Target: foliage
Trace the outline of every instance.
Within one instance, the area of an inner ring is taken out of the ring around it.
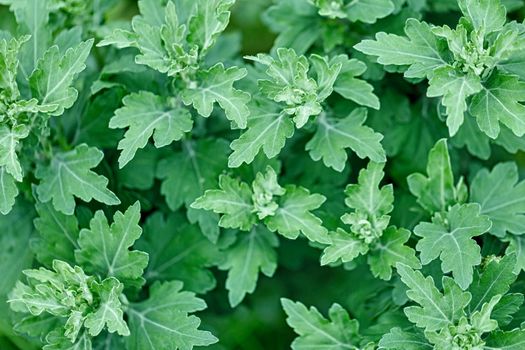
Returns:
[[[521,0],[145,0],[0,0],[0,273],[0,349],[13,350],[191,349],[204,346],[213,349],[448,350],[521,349],[525,343],[524,277],[525,263],[525,192],[523,152],[525,148],[525,6]]]

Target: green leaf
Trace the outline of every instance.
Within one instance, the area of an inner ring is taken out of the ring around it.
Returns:
[[[318,40],[322,37],[323,31],[319,29],[323,23],[323,18],[319,15],[318,10],[307,1],[287,0],[283,0],[273,4],[263,15],[263,20],[273,32],[278,33],[273,45],[273,51],[277,48],[284,47],[292,48],[299,54],[303,54]],[[295,15],[290,16],[291,12]]]
[[[23,125],[10,129],[4,125],[0,125],[0,166],[17,181],[20,182],[23,180],[23,170],[20,164],[17,153],[20,140],[28,136],[29,132],[29,129]]]
[[[357,320],[351,319],[346,310],[338,304],[333,304],[329,310],[329,319],[327,319],[314,307],[308,308],[300,302],[294,302],[288,299],[282,298],[281,301],[283,308],[287,315],[287,322],[299,336],[292,343],[291,348],[295,350],[318,349],[340,350],[347,349],[361,349],[362,338],[359,333],[359,324]]]
[[[148,254],[137,250],[129,251],[143,231],[138,224],[140,219],[140,206],[137,202],[123,213],[117,211],[114,216],[114,222],[110,226],[103,212],[98,210],[90,222],[90,229],[81,229],[78,241],[79,248],[75,252],[76,260],[89,272],[103,277],[110,276],[115,277],[127,286],[139,286],[143,283],[142,274],[148,263]]]
[[[520,236],[516,235],[508,235],[507,240],[509,241],[509,245],[506,250],[505,254],[516,254],[516,264],[514,268],[514,273],[518,273],[522,270],[525,270],[525,237]]]
[[[277,180],[277,174],[273,168],[268,165],[266,168],[264,173],[260,172],[257,173],[253,182],[252,183],[252,192],[253,190],[252,200],[254,207],[254,209],[260,221],[268,217],[275,215],[279,207],[276,201],[277,201],[278,197],[282,196],[287,192],[284,188],[280,186]]]
[[[506,13],[505,6],[501,4],[501,0],[458,0],[458,4],[464,16],[468,19],[475,29],[479,29],[482,28],[487,34],[498,30],[502,28],[506,21]]]
[[[481,214],[488,216],[492,222],[491,233],[499,237],[504,237],[506,233],[521,234],[525,228],[525,200],[522,199],[525,194],[525,182],[519,182],[518,171],[517,164],[508,162],[510,163],[498,163],[490,173],[487,169],[480,169],[472,182],[470,193],[470,201],[479,203],[481,207]]]
[[[391,217],[387,215],[393,208],[393,190],[392,185],[378,187],[384,175],[383,170],[384,164],[369,162],[368,167],[359,171],[358,184],[348,185],[345,191],[346,196],[345,203],[353,211],[342,216],[341,219],[345,224],[350,225],[350,233],[340,228],[328,236],[330,240],[322,255],[321,260],[322,265],[335,262],[340,259],[343,263],[350,262],[358,256],[369,252],[371,244],[377,242],[387,227]]]
[[[498,322],[490,318],[493,311],[495,307],[501,299],[501,295],[494,295],[490,300],[483,304],[480,310],[475,311],[471,316],[471,320],[472,326],[476,329],[481,333],[487,333],[492,331],[498,328]]]
[[[257,56],[251,56],[245,57],[267,67],[266,72],[269,79],[262,79],[258,81],[259,91],[270,99],[281,104],[284,112],[289,115],[292,116],[297,128],[302,128],[308,121],[311,116],[319,115],[323,110],[321,104],[328,96],[332,89],[330,82],[334,79],[329,77],[338,74],[342,64],[338,62],[332,62],[328,63],[318,56],[314,56],[314,61],[318,68],[325,67],[318,74],[319,82],[309,76],[310,68],[310,64],[307,58],[302,55],[298,55],[293,49],[281,48],[277,48],[277,59],[267,54],[260,54]],[[320,87],[319,83],[325,84]]]
[[[478,273],[474,274],[474,281],[468,289],[472,296],[472,299],[469,306],[470,313],[481,310],[482,306],[494,297],[498,295],[504,295],[509,292],[510,286],[517,280],[517,275],[513,271],[516,264],[516,258],[513,254],[500,258],[494,258]]]
[[[289,116],[282,112],[277,111],[276,104],[267,102],[260,103],[255,101],[250,106],[251,111],[247,125],[248,129],[237,139],[232,142],[230,146],[233,152],[229,157],[228,166],[234,168],[238,167],[244,163],[251,164],[261,149],[268,158],[272,158],[279,154],[279,153],[284,146],[287,138],[293,136],[295,130],[293,122]]]
[[[366,23],[375,23],[377,19],[383,18],[391,14],[394,10],[394,3],[390,0],[357,0],[351,1],[345,5],[344,10],[349,20],[354,22],[359,21]]]
[[[399,263],[397,266],[397,270],[404,284],[408,287],[407,296],[421,306],[407,306],[404,311],[410,321],[426,331],[437,331],[450,325],[454,325],[459,319],[463,315],[464,309],[470,301],[471,297],[469,293],[462,291],[460,287],[449,277],[443,277],[443,284],[444,291],[442,294],[436,287],[431,276],[425,278],[422,273],[403,264]]]
[[[228,291],[228,297],[230,305],[234,307],[241,303],[247,293],[252,294],[256,287],[259,274],[259,271],[268,277],[272,277],[277,267],[277,253],[275,248],[278,246],[278,240],[276,236],[261,225],[257,225],[248,232],[238,232],[236,242],[225,250],[225,261],[218,267],[223,270],[228,270],[228,276],[226,280],[226,288]]]
[[[217,214],[203,210],[191,208],[191,203],[208,189],[217,187],[219,175],[227,165],[227,156],[229,152],[228,144],[225,140],[219,138],[215,139],[204,139],[183,141],[181,151],[171,152],[171,155],[161,160],[157,165],[156,176],[162,180],[161,192],[165,197],[170,210],[177,210],[184,204],[188,209],[187,216],[191,223],[198,222],[203,232],[211,241],[216,242],[219,232],[218,222],[219,218]],[[210,154],[215,155],[210,158]]]
[[[170,156],[161,160],[158,165],[156,176],[162,180],[161,192],[165,197],[169,208],[174,211],[178,209],[184,204],[188,206],[198,197],[203,194],[206,190],[217,186],[217,178],[226,167],[228,150],[228,144],[222,139],[211,139],[188,140],[184,140],[180,151],[171,152]]]
[[[183,282],[187,289],[200,293],[204,293],[212,289],[216,284],[214,276],[209,268],[216,265],[222,261],[222,256],[217,245],[210,242],[199,230],[196,226],[187,224],[181,216],[172,213],[166,217],[159,212],[155,212],[145,221],[144,232],[135,245],[135,249],[149,253],[149,263],[144,275],[145,279],[149,281],[166,280],[179,280]]]
[[[53,331],[46,337],[46,342],[49,342],[41,350],[93,350],[91,338],[87,333],[88,332],[83,332],[74,343],[73,343],[59,332]]]
[[[521,137],[525,132],[525,106],[518,102],[525,101],[525,82],[519,80],[517,76],[509,75],[495,72],[484,85],[483,90],[472,98],[470,106],[470,113],[477,118],[478,124],[481,130],[490,137],[495,139],[500,132],[499,121],[510,129],[514,134]]]
[[[439,40],[434,36],[429,25],[414,18],[411,18],[406,21],[405,29],[406,37],[382,32],[376,33],[376,40],[363,40],[355,46],[356,49],[368,55],[377,56],[377,62],[384,65],[410,65],[409,69],[405,72],[405,76],[411,78],[422,78],[427,76],[436,68],[447,64],[444,57]]]
[[[90,335],[96,336],[104,329],[110,332],[116,332],[122,335],[129,335],[129,331],[123,319],[123,313],[120,298],[123,286],[119,281],[113,278],[106,279],[99,283],[96,279],[85,274],[79,266],[72,267],[64,261],[54,260],[52,266],[53,270],[48,270],[43,268],[23,271],[27,278],[27,285],[19,281],[9,296],[9,303],[13,311],[38,316],[42,314],[49,314],[55,316],[57,321],[49,330],[49,337],[59,336],[57,340],[49,339],[49,343],[66,342],[59,338],[67,338],[70,343],[75,343],[84,328],[89,330]]]
[[[219,178],[219,185],[220,189],[207,190],[204,195],[196,199],[191,205],[192,208],[199,209],[211,210],[216,213],[222,214],[219,225],[225,228],[238,228],[245,231],[249,231],[258,219],[253,211],[254,208],[251,200],[252,192],[249,186],[245,183],[222,174]]]
[[[89,335],[94,336],[100,334],[103,329],[107,329],[108,332],[112,333],[116,332],[120,335],[125,336],[129,336],[130,332],[126,323],[123,318],[123,312],[121,303],[119,299],[123,289],[124,285],[114,278],[109,278],[104,280],[101,284],[95,283],[94,287],[100,298],[99,304],[96,311],[88,315],[84,322],[84,326],[88,329]]]
[[[130,336],[126,338],[127,350],[154,350],[163,348],[187,350],[191,350],[194,346],[204,346],[212,344],[218,341],[210,332],[199,330],[200,320],[196,316],[187,314],[205,309],[206,305],[204,301],[196,297],[193,293],[181,291],[183,283],[176,281],[162,283],[156,283],[151,286],[149,298],[143,302],[131,304],[127,312],[130,331]]]
[[[428,156],[427,171],[427,177],[419,173],[410,175],[407,180],[410,190],[417,198],[420,205],[431,213],[440,211],[445,212],[449,206],[459,202],[463,202],[466,195],[466,186],[460,180],[457,186],[454,186],[454,178],[450,161],[446,139],[440,139],[430,151]]]
[[[123,102],[124,106],[115,111],[115,116],[110,120],[109,127],[114,129],[117,128],[128,128],[123,138],[118,145],[118,149],[122,150],[119,160],[120,168],[124,167],[127,163],[133,159],[137,150],[146,146],[149,138],[153,135],[154,143],[157,148],[167,146],[173,142],[181,139],[185,133],[191,131],[193,125],[193,121],[188,110],[175,101],[168,100],[148,92],[143,91],[125,96]]]
[[[481,159],[485,160],[489,158],[491,154],[490,140],[479,128],[475,119],[471,114],[467,112],[467,115],[462,125],[455,136],[450,139],[452,145],[453,145],[457,148],[466,147],[469,153]],[[497,140],[503,139],[505,143],[514,144],[513,141],[503,136],[503,131]],[[514,138],[517,138],[512,132],[508,131]]]
[[[418,269],[422,266],[417,258],[416,258],[414,249],[404,244],[409,240],[411,234],[408,230],[391,226],[385,230],[377,243],[368,255],[368,262],[374,276],[386,280],[390,280],[392,276],[392,267],[395,267],[397,263],[402,263],[412,268]]]
[[[307,189],[291,185],[286,187],[286,193],[280,199],[278,203],[279,207],[275,212],[275,216],[270,216],[265,219],[265,223],[272,232],[276,231],[280,234],[290,239],[296,239],[301,233],[312,242],[329,243],[328,230],[322,226],[322,220],[310,212],[317,209],[325,202],[326,198],[319,194],[311,194]]]
[[[0,213],[3,215],[7,215],[12,209],[15,203],[15,200],[19,193],[15,180],[11,175],[7,173],[4,167],[0,167]]]
[[[69,48],[62,56],[59,50],[58,46],[53,46],[47,50],[43,57],[39,60],[36,68],[29,78],[32,93],[34,97],[38,98],[40,105],[48,111],[52,115],[60,115],[64,113],[64,110],[70,108],[76,100],[79,92],[72,85],[75,77],[86,68],[85,63],[93,44],[93,39],[89,39],[72,48]]]
[[[23,200],[18,200],[9,214],[0,217],[0,247],[0,273],[2,277],[0,280],[0,302],[2,305],[2,311],[4,313],[5,297],[11,290],[25,268],[30,268],[33,261],[33,253],[28,249],[30,240],[34,234],[34,228],[32,224],[32,220],[35,214],[31,204]],[[8,320],[0,320],[0,325],[3,329],[7,329]]]
[[[442,260],[441,268],[444,273],[452,272],[455,280],[461,288],[466,289],[472,281],[473,271],[473,266],[480,264],[481,260],[480,248],[476,242],[472,238],[480,235],[488,231],[491,227],[491,223],[488,217],[480,214],[480,205],[475,203],[461,205],[457,204],[450,208],[444,217],[437,215],[433,218],[432,223],[424,222],[419,223],[414,229],[414,233],[418,236],[423,237],[417,242],[416,249],[421,253],[420,257],[422,264],[426,265],[438,257]]]
[[[387,333],[381,337],[379,344],[380,349],[395,349],[410,350],[435,349],[426,339],[423,334],[407,332],[400,328],[396,327],[391,329],[389,333]]]
[[[196,44],[201,48],[201,52],[206,52],[209,48],[213,46],[216,41],[218,36],[225,30],[229,22],[230,14],[229,8],[236,2],[233,0],[201,0],[196,2],[195,7],[196,15],[191,18],[189,29],[191,33],[189,39],[191,42]]]
[[[391,184],[380,187],[380,183],[384,176],[384,163],[379,163],[369,162],[367,168],[360,170],[357,184],[351,184],[346,187],[345,192],[346,196],[345,203],[347,207],[353,209],[352,213],[347,213],[340,218],[346,224],[351,226],[352,233],[355,237],[368,245],[376,241],[382,236],[383,232],[388,226],[390,219],[389,213],[393,210],[393,200],[394,202],[393,187]]]
[[[0,88],[1,90],[0,97],[9,101],[13,101],[20,97],[20,93],[17,82],[17,74],[19,66],[19,60],[18,58],[20,49],[29,39],[26,35],[18,39],[12,38],[8,40],[4,39],[0,39]],[[4,118],[3,115],[0,120]]]
[[[442,97],[441,103],[446,107],[447,120],[446,120],[450,136],[455,135],[464,121],[464,114],[467,109],[467,98],[479,92],[483,89],[480,78],[472,73],[460,74],[451,67],[447,66],[434,70],[429,82],[429,87],[427,91],[427,96],[432,97]]]
[[[79,225],[77,219],[74,215],[65,215],[54,208],[50,202],[46,203],[38,203],[37,201],[36,206],[38,216],[34,221],[34,226],[39,233],[39,237],[35,237],[31,243],[31,249],[35,252],[37,260],[45,266],[51,266],[54,259],[58,259],[73,264],[75,263],[74,254],[74,249],[78,247],[77,241],[79,233]]]
[[[350,61],[346,55],[338,55],[330,60],[326,57],[320,56],[316,54],[312,54],[309,59],[314,69],[319,90],[318,97],[321,101],[330,96],[334,89],[334,84],[338,78],[338,77],[343,65],[351,65],[355,60]]]
[[[524,346],[525,342],[525,331],[520,329],[516,329],[508,332],[502,331],[492,332],[486,340],[486,349],[503,350],[518,350]]]
[[[348,60],[346,57],[342,60],[337,58],[342,56],[337,56],[332,60],[336,62],[338,61],[342,63],[342,67],[339,75],[334,85],[334,90],[339,94],[345,98],[353,101],[361,105],[376,109],[380,109],[380,103],[378,97],[373,92],[373,86],[363,80],[355,78],[364,73],[366,69],[366,65],[360,61],[353,59]]]
[[[329,233],[330,241],[328,246],[324,248],[323,254],[321,257],[321,265],[325,265],[339,261],[339,260],[344,263],[350,262],[360,255],[365,254],[370,250],[367,244],[351,233],[349,233],[339,227],[335,232]]]
[[[117,176],[119,185],[128,189],[141,190],[149,190],[154,186],[155,182],[156,169],[160,158],[163,154],[165,150],[159,151],[152,145],[148,145],[143,149],[138,151],[130,162],[123,168],[118,171]]]
[[[250,100],[250,94],[234,88],[232,84],[246,76],[247,72],[244,68],[231,67],[226,69],[221,62],[206,70],[199,73],[199,81],[195,87],[190,87],[182,92],[182,99],[186,105],[192,105],[202,117],[209,117],[213,110],[214,103],[218,103],[225,112],[227,118],[233,122],[239,128],[244,129],[247,124],[247,118],[250,113],[247,104]]]
[[[20,58],[20,71],[22,74],[23,80],[27,80],[37,65],[38,61],[44,54],[51,40],[51,33],[48,22],[49,20],[49,0],[26,0],[24,1],[17,1],[13,3],[17,22],[21,33],[30,35],[27,44],[23,46],[19,56]]]
[[[107,189],[108,180],[104,177],[93,172],[89,169],[96,167],[101,161],[103,157],[103,153],[95,148],[91,148],[82,143],[73,150],[67,152],[55,154],[49,166],[38,164],[35,176],[42,181],[37,187],[37,193],[40,201],[45,202],[52,200],[55,208],[65,214],[69,215],[73,214],[75,206],[74,196],[86,201],[94,200],[110,205],[120,204],[120,200],[116,197],[114,193]]]
[[[372,129],[363,125],[367,115],[366,109],[359,108],[354,110],[348,117],[340,120],[333,118],[328,118],[323,114],[319,116],[317,120],[318,124],[317,130],[313,137],[306,145],[306,150],[310,152],[310,156],[316,161],[322,159],[325,165],[333,168],[338,171],[342,171],[345,167],[347,160],[346,148],[351,148],[361,158],[368,158],[373,161],[378,162],[382,162],[386,161],[385,152],[380,142],[383,136]]]

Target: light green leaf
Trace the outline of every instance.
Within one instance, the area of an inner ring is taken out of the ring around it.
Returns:
[[[349,100],[351,100],[358,104],[372,108],[377,109],[380,107],[379,98],[373,93],[374,89],[369,83],[355,77],[362,75],[366,70],[366,65],[362,62],[353,58],[349,60],[347,55],[337,55],[329,63],[334,64],[341,63],[341,68],[334,85],[334,90],[340,95]]]
[[[0,214],[7,215],[11,211],[15,203],[15,200],[19,192],[15,180],[11,175],[7,173],[4,167],[0,167]]]
[[[126,286],[139,286],[143,284],[142,274],[148,263],[148,254],[137,250],[130,251],[130,249],[143,232],[139,225],[140,215],[140,204],[137,202],[123,213],[116,211],[113,224],[109,225],[103,211],[97,211],[90,223],[90,229],[81,229],[78,241],[79,248],[75,252],[76,259],[89,273],[93,273],[103,277],[115,277]]]
[[[417,197],[418,203],[430,213],[446,211],[449,206],[465,200],[467,190],[461,179],[455,187],[454,184],[454,178],[450,161],[446,139],[440,139],[430,151],[428,156],[427,171],[427,177],[420,173],[412,174],[407,178],[407,181],[411,192]]]
[[[396,327],[391,329],[389,333],[384,334],[381,338],[379,345],[380,349],[407,350],[421,350],[426,349],[430,350],[435,348],[426,340],[423,334],[407,332],[398,327]]]
[[[361,210],[372,216],[380,217],[391,212],[393,208],[393,189],[392,185],[386,185],[380,188],[380,183],[384,176],[384,163],[369,162],[367,168],[360,171],[358,178],[358,184],[354,184],[348,185],[345,191],[346,196],[345,203],[348,207],[357,210]]]
[[[249,231],[258,219],[253,211],[254,208],[251,200],[252,192],[247,184],[238,180],[222,174],[219,178],[219,185],[220,189],[207,190],[204,195],[196,199],[191,205],[192,208],[199,209],[211,210],[216,213],[222,214],[219,225],[225,228],[238,228],[245,231]]]
[[[419,269],[421,265],[415,254],[415,250],[404,244],[410,239],[411,232],[403,228],[398,228],[391,226],[386,229],[368,255],[368,261],[371,270],[374,276],[384,280],[389,280],[392,276],[392,267],[395,267],[397,263],[402,263],[412,268]]]
[[[8,40],[4,39],[0,39],[0,98],[9,102],[14,101],[19,98],[20,94],[17,82],[17,74],[19,66],[19,60],[18,56],[20,49],[29,39],[26,35],[18,39],[12,38]],[[0,116],[1,121],[5,116]]]
[[[47,335],[45,339],[47,343],[41,350],[93,350],[91,338],[86,331],[82,333],[75,342],[72,343],[69,339],[64,336],[60,331],[53,331]]]
[[[379,109],[380,105],[378,97],[373,93],[373,86],[363,80],[352,77],[348,75],[342,75],[337,81],[333,89],[339,94],[345,98],[353,101],[363,106],[366,106],[375,109]]]
[[[365,242],[361,240],[353,234],[349,233],[339,227],[337,231],[329,233],[330,239],[329,245],[325,248],[321,257],[321,265],[325,265],[339,261],[339,260],[344,263],[350,262],[360,255],[367,253],[369,249]]]
[[[383,136],[372,129],[363,125],[367,115],[366,109],[360,108],[355,110],[347,117],[340,120],[333,118],[327,118],[323,113],[317,119],[318,127],[314,136],[306,145],[306,150],[310,152],[310,156],[316,161],[322,159],[325,165],[333,168],[338,171],[342,171],[346,167],[347,155],[346,148],[350,148],[361,158],[368,158],[373,161],[378,162],[382,162],[386,161],[385,152],[380,142]]]
[[[525,134],[525,106],[518,102],[525,101],[525,82],[519,80],[517,76],[507,75],[500,73],[494,73],[484,85],[484,89],[473,97],[470,104],[470,113],[477,118],[479,128],[490,137],[494,139],[499,135],[500,131],[499,121],[510,129],[514,134],[518,136]]]
[[[50,43],[52,35],[49,25],[49,0],[26,0],[24,1],[17,1],[12,4],[15,5],[15,14],[21,33],[30,35],[28,42],[22,48],[19,56],[20,60],[20,64],[19,68],[22,73],[19,82],[27,88],[27,81],[35,68],[37,67],[38,61],[44,54]]]
[[[32,93],[34,97],[38,98],[41,108],[45,108],[51,115],[60,115],[64,113],[64,110],[70,108],[76,100],[79,92],[72,85],[75,77],[86,68],[85,63],[93,44],[93,39],[89,39],[72,48],[69,48],[62,56],[59,50],[58,46],[53,46],[47,50],[43,57],[39,60],[36,68],[29,78]]]
[[[228,276],[226,280],[226,288],[228,291],[228,297],[230,305],[234,307],[241,303],[247,294],[253,293],[256,287],[258,278],[260,272],[269,277],[272,277],[277,267],[277,253],[275,248],[278,246],[278,240],[276,236],[261,225],[256,225],[249,233],[243,232],[238,232],[236,242],[225,250],[225,261],[218,267],[223,270],[228,270]]]
[[[9,296],[9,301],[12,311],[38,316],[42,314],[49,314],[56,317],[55,321],[48,330],[49,337],[59,336],[69,339],[70,344],[76,342],[84,327],[89,328],[91,335],[97,335],[104,329],[124,335],[130,334],[122,317],[122,306],[119,300],[123,286],[119,281],[113,278],[107,279],[99,283],[94,277],[86,275],[82,269],[77,266],[73,267],[65,262],[55,259],[52,264],[53,271],[44,268],[23,271],[27,280],[27,284],[19,281]],[[49,343],[56,343],[51,338]]]
[[[264,102],[260,104],[254,101],[250,106],[251,111],[247,125],[248,129],[237,139],[232,142],[230,146],[233,152],[229,157],[228,166],[236,168],[245,163],[250,164],[254,159],[261,149],[268,158],[272,158],[279,154],[279,153],[284,146],[287,138],[293,136],[295,130],[294,125],[290,117],[282,112],[278,112],[274,103]]]
[[[506,21],[506,11],[505,7],[500,0],[458,0],[458,4],[462,13],[468,19],[475,29],[479,29],[482,28],[487,34],[498,30],[502,28]]]
[[[407,296],[421,306],[407,306],[404,311],[410,321],[426,331],[438,331],[448,326],[455,324],[464,313],[464,309],[470,301],[471,297],[469,293],[462,291],[460,287],[449,277],[443,277],[443,284],[444,292],[442,293],[435,287],[434,280],[430,276],[425,278],[422,273],[403,264],[399,263],[397,266],[397,270],[404,284],[408,287]]]
[[[107,329],[108,332],[112,333],[116,332],[122,336],[129,336],[130,332],[126,323],[123,318],[123,314],[122,305],[119,299],[124,287],[124,285],[114,278],[109,278],[99,283],[95,283],[93,288],[99,296],[100,300],[97,309],[85,318],[84,324],[91,336],[96,336],[101,333],[103,329]]]
[[[405,76],[411,78],[422,78],[430,74],[435,68],[446,65],[439,41],[432,32],[430,27],[427,23],[418,21],[417,19],[412,18],[407,20],[405,28],[406,37],[382,32],[376,33],[376,40],[363,40],[355,46],[356,49],[368,55],[377,56],[377,60],[380,64],[387,65],[410,65],[410,68],[405,72]]]
[[[183,91],[182,95],[182,99],[186,105],[193,105],[200,115],[205,117],[209,117],[213,110],[213,106],[216,101],[225,112],[227,118],[233,122],[239,128],[244,129],[247,124],[247,118],[250,113],[247,104],[250,100],[250,94],[234,88],[232,84],[246,76],[247,72],[244,68],[231,67],[226,69],[222,63],[218,63],[207,70],[199,72],[199,81],[195,87],[191,86]]]
[[[481,214],[488,216],[492,222],[490,233],[503,238],[507,233],[520,234],[524,232],[525,228],[525,182],[519,182],[518,169],[517,164],[508,162],[510,163],[500,163],[495,166],[491,172],[486,169],[479,170],[471,184],[470,193],[470,201],[479,203],[481,207]]]
[[[484,303],[480,310],[475,311],[471,316],[471,322],[473,327],[482,333],[487,333],[492,331],[498,328],[498,323],[495,319],[491,319],[491,315],[494,309],[501,299],[501,295],[494,295],[488,302]]]
[[[166,146],[177,140],[181,139],[185,133],[190,131],[193,126],[193,121],[188,110],[182,106],[175,100],[169,100],[145,91],[124,96],[123,102],[124,106],[115,111],[115,116],[111,118],[109,128],[129,128],[124,135],[124,138],[119,142],[118,149],[122,150],[119,160],[120,168],[124,167],[134,157],[137,150],[146,146],[149,138],[153,135],[154,143],[157,148]]]
[[[201,52],[206,53],[210,47],[212,47],[216,41],[218,36],[225,30],[229,22],[230,14],[229,8],[236,2],[233,0],[202,0],[196,1],[195,8],[195,15],[191,18],[189,26],[190,33],[188,40],[201,48]]]
[[[187,313],[204,310],[206,306],[204,301],[196,297],[193,293],[181,291],[183,283],[176,281],[171,282],[156,283],[151,286],[149,298],[143,302],[131,304],[127,312],[130,331],[130,336],[126,338],[127,350],[155,350],[165,348],[173,349],[190,350],[195,346],[204,346],[212,344],[218,341],[210,332],[199,330],[200,319]]]
[[[29,134],[29,129],[24,125],[20,125],[11,129],[4,125],[0,125],[0,167],[4,168],[6,172],[12,176],[16,181],[21,182],[23,179],[23,171],[18,158],[17,151],[19,147],[19,143],[21,139],[26,138]]]
[[[290,239],[296,239],[301,233],[312,242],[329,243],[328,230],[322,226],[322,220],[310,212],[317,209],[325,202],[326,198],[319,194],[312,194],[306,189],[302,187],[297,187],[291,184],[285,188],[286,192],[278,202],[279,207],[276,211],[274,216],[270,216],[265,219],[265,223],[272,232],[276,231],[280,234]]]
[[[293,49],[283,48],[277,48],[277,59],[267,54],[260,54],[256,56],[245,57],[254,61],[267,67],[266,72],[269,79],[262,79],[258,81],[258,85],[261,92],[270,99],[281,104],[283,112],[292,116],[297,128],[302,128],[308,121],[311,116],[316,116],[322,112],[322,107],[320,103],[323,102],[331,91],[331,84],[327,84],[334,79],[327,77],[333,75],[340,70],[340,62],[332,63],[328,66],[325,59],[313,57],[317,67],[321,69],[318,73],[318,78],[324,86],[319,86],[319,83],[310,76],[310,64],[307,58],[303,55],[298,55]]]
[[[81,144],[71,151],[55,154],[50,165],[38,165],[35,175],[41,181],[37,188],[37,193],[40,201],[45,202],[52,200],[55,208],[65,214],[69,215],[73,214],[75,206],[74,196],[86,201],[94,199],[100,202],[110,205],[120,204],[120,200],[116,197],[114,193],[107,189],[108,180],[104,177],[93,172],[89,169],[96,167],[101,161],[103,157],[103,153],[95,148],[91,148],[84,144]]]
[[[338,78],[339,74],[344,63],[350,61],[346,55],[338,55],[330,60],[326,57],[320,56],[316,54],[312,54],[309,59],[314,69],[319,90],[318,95],[318,100],[324,100],[333,93],[334,84]]]
[[[488,231],[491,227],[491,223],[488,217],[480,214],[480,206],[476,202],[471,204],[455,205],[442,217],[438,214],[433,218],[432,223],[424,222],[419,223],[414,229],[414,233],[418,236],[422,237],[416,245],[416,249],[421,252],[420,257],[422,264],[426,265],[438,257],[442,260],[441,268],[444,273],[452,272],[455,280],[461,288],[466,289],[472,281],[473,275],[473,266],[480,264],[481,260],[480,248],[476,242],[471,238],[480,235]]]
[[[449,129],[449,135],[454,136],[463,123],[464,119],[464,114],[467,109],[467,98],[481,91],[483,87],[480,78],[472,73],[460,74],[450,66],[437,68],[432,74],[429,83],[429,87],[427,91],[427,96],[432,97],[442,97],[441,103],[446,107],[447,118],[446,122]]]
[[[377,19],[383,18],[387,16],[393,12],[395,8],[394,3],[390,0],[354,0],[347,3],[344,8],[344,12],[346,13],[348,19],[354,22],[359,21],[366,23],[375,23]]]
[[[367,168],[360,171],[357,184],[349,184],[345,190],[346,197],[345,202],[346,206],[354,210],[342,216],[341,219],[345,224],[350,225],[352,234],[367,245],[377,241],[382,236],[383,232],[388,226],[390,219],[389,213],[393,210],[393,187],[391,184],[380,187],[380,183],[384,176],[384,163],[379,163],[369,162]]]
[[[327,319],[314,307],[308,308],[300,302],[294,302],[288,299],[282,298],[281,301],[283,308],[287,315],[287,322],[299,336],[293,342],[291,346],[292,350],[322,349],[333,350],[356,349],[361,349],[361,343],[363,340],[359,333],[359,324],[357,320],[351,319],[346,310],[338,304],[333,304],[329,310],[329,319]]]
[[[268,165],[266,168],[264,173],[260,172],[257,173],[253,182],[252,183],[252,192],[253,190],[252,200],[254,207],[254,209],[260,221],[270,216],[274,216],[279,207],[277,203],[278,198],[286,193],[284,188],[280,186],[277,180],[277,174],[273,168]]]

